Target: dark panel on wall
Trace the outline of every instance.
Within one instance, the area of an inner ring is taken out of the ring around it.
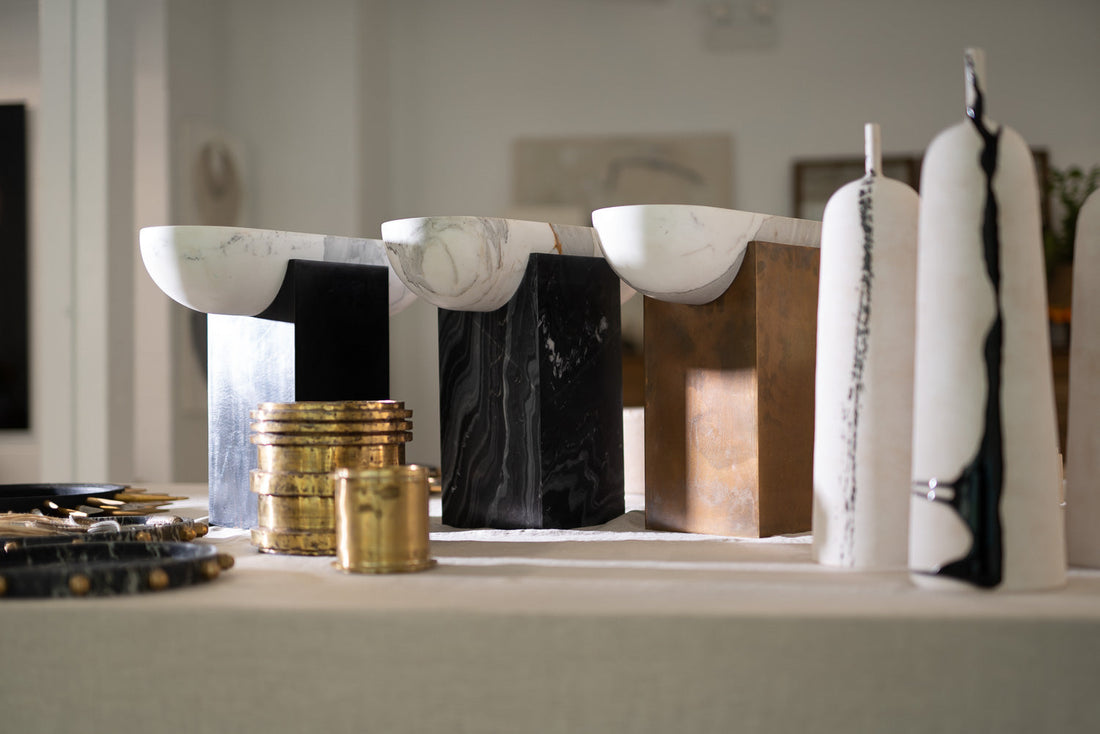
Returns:
[[[28,369],[27,168],[25,106],[20,104],[0,105],[0,429],[23,429],[29,427]]]

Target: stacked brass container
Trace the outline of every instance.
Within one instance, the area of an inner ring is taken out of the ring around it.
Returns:
[[[262,403],[252,413],[252,442],[258,449],[258,468],[250,473],[251,490],[258,495],[258,527],[252,530],[252,544],[265,552],[311,555],[333,555],[336,551],[335,483],[333,473],[340,469],[374,469],[403,464],[405,459],[405,445],[412,437],[411,410],[406,410],[401,401],[349,401],[337,402]]]

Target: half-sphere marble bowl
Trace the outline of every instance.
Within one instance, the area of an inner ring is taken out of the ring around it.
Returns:
[[[591,214],[604,257],[624,282],[641,293],[663,301],[697,305],[713,301],[727,289],[739,270],[749,242],[754,240],[818,247],[820,243],[821,222],[697,205],[633,205],[598,209]]]
[[[598,257],[600,253],[595,231],[588,227],[498,218],[467,216],[437,216],[392,220],[382,224],[382,237],[393,269],[417,296],[441,308],[466,311],[493,311],[505,305],[514,294],[523,278],[530,253],[557,254]]]
[[[165,294],[188,308],[205,313],[254,316],[264,311],[273,301],[283,282],[288,262],[292,259],[385,266],[389,271],[389,314],[395,314],[416,299],[389,266],[383,242],[379,240],[234,227],[198,226],[156,226],[141,229],[139,238],[142,258],[148,273]]]

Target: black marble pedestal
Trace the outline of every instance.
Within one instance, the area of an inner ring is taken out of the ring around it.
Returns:
[[[439,337],[443,507],[443,523],[457,527],[533,528],[569,528],[603,523],[624,512],[619,279],[602,259],[553,255],[531,255],[522,284],[507,305],[491,313],[439,310]]]
[[[389,398],[388,271],[384,267],[343,263],[291,260],[280,291],[270,306],[256,317],[209,314],[208,319],[208,381],[210,520],[213,524],[243,528],[257,526],[257,498],[249,489],[249,472],[257,466],[257,451],[250,441],[250,412],[261,402],[289,402],[297,400],[372,400]]]

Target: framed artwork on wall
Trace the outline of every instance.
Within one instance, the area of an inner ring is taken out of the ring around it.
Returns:
[[[861,178],[864,173],[864,159],[846,158],[797,159],[792,165],[792,216],[803,219],[821,220],[825,205],[834,192],[848,182]],[[922,157],[918,155],[892,155],[883,157],[883,175],[904,182],[919,191]],[[1051,211],[1049,191],[1049,154],[1044,148],[1032,148],[1039,187],[1041,215],[1044,229],[1049,226]]]
[[[861,178],[864,174],[865,164],[863,158],[832,158],[828,159],[805,159],[795,161],[793,165],[793,216],[800,219],[821,220],[826,203],[835,191],[848,182]],[[919,189],[920,157],[901,155],[883,157],[884,175],[908,184],[915,189]]]

